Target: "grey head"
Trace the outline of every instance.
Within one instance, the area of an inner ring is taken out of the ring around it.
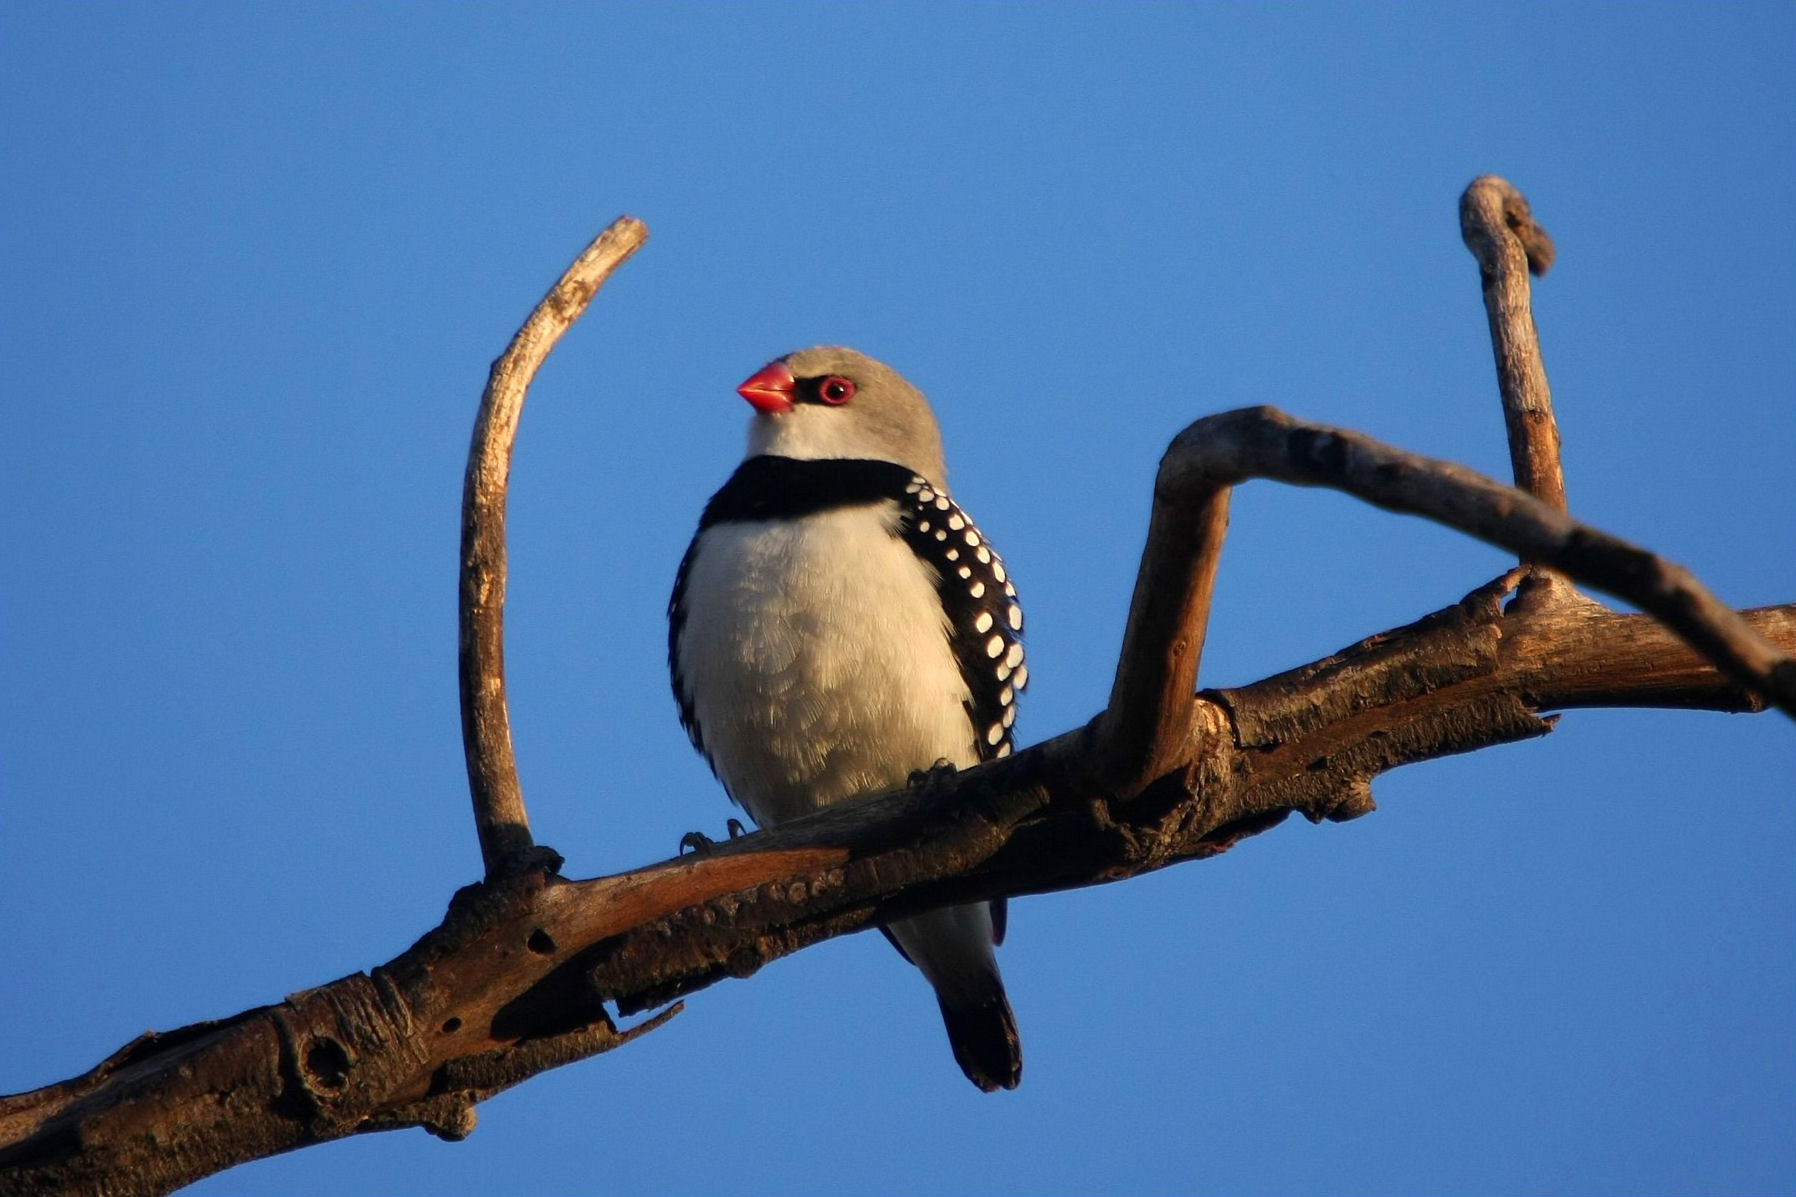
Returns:
[[[749,428],[748,455],[768,454],[805,459],[846,457],[891,461],[907,467],[939,485],[947,485],[940,430],[924,395],[891,367],[851,348],[825,345],[800,349],[775,360],[737,388],[757,410]]]

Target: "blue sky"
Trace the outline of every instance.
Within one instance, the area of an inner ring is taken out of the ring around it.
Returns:
[[[770,357],[810,342],[845,341],[892,362],[930,394],[943,420],[955,493],[1006,555],[1029,613],[1032,684],[1018,729],[1028,743],[1089,719],[1107,695],[1160,451],[1196,416],[1259,401],[1502,475],[1508,467],[1474,265],[1457,238],[1456,195],[1479,172],[1512,178],[1561,245],[1561,264],[1535,291],[1575,514],[1670,554],[1739,606],[1796,600],[1795,10],[1787,5],[1274,6],[1108,5],[70,5],[12,2],[0,14],[0,1085],[21,1090],[81,1071],[139,1032],[228,1014],[384,961],[408,945],[479,870],[458,742],[453,653],[457,499],[469,425],[487,365],[568,258],[620,211],[643,217],[653,233],[539,375],[524,417],[512,488],[508,673],[523,782],[537,832],[583,877],[650,863],[733,812],[680,731],[663,672],[665,594],[699,508],[737,461],[748,412],[731,388]],[[1796,767],[1790,723],[1777,716],[1578,711],[1549,739],[1400,770],[1376,784],[1380,812],[1347,826],[1286,825],[1213,861],[1114,886],[1017,902],[1002,960],[1025,1044],[1023,1088],[987,1098],[960,1079],[924,984],[874,935],[833,942],[697,996],[674,1023],[625,1050],[545,1076],[484,1106],[466,1144],[389,1133],[255,1163],[195,1187],[202,1194],[593,1192],[1769,1193],[1796,1188]],[[1255,483],[1237,493],[1203,681],[1241,684],[1444,606],[1505,567],[1499,552],[1332,495]]]

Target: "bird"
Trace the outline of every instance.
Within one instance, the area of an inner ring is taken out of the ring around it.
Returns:
[[[765,828],[856,796],[900,788],[947,766],[964,768],[1012,754],[1017,699],[1028,680],[1017,591],[1001,559],[948,492],[942,437],[924,394],[886,364],[845,346],[819,345],[787,353],[751,375],[736,390],[752,406],[745,458],[707,503],[678,570],[669,605],[669,668],[683,726],[734,802]],[[1004,939],[1007,908],[1002,899],[942,908],[885,925],[886,936],[933,986],[955,1059],[980,1090],[1015,1089],[1021,1078],[1021,1044],[993,949]]]

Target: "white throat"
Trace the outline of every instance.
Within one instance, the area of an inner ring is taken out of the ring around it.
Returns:
[[[900,460],[900,455],[887,446],[873,443],[863,427],[836,409],[801,403],[787,412],[756,414],[748,425],[746,456],[773,455],[804,460],[845,458],[893,461],[919,472],[940,488],[946,485],[945,473],[940,467],[931,470],[930,463]]]
[[[832,409],[802,403],[787,412],[758,414],[751,419],[748,429],[748,456],[767,454],[807,460],[835,458],[863,458],[868,456],[867,447],[855,445],[854,426]]]

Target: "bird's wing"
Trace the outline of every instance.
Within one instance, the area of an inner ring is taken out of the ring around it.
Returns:
[[[916,554],[935,569],[949,642],[969,693],[966,710],[980,761],[1010,755],[1017,696],[1027,682],[1022,639],[1023,617],[1014,586],[1003,563],[975,525],[944,491],[915,475],[904,485],[899,533]]]

